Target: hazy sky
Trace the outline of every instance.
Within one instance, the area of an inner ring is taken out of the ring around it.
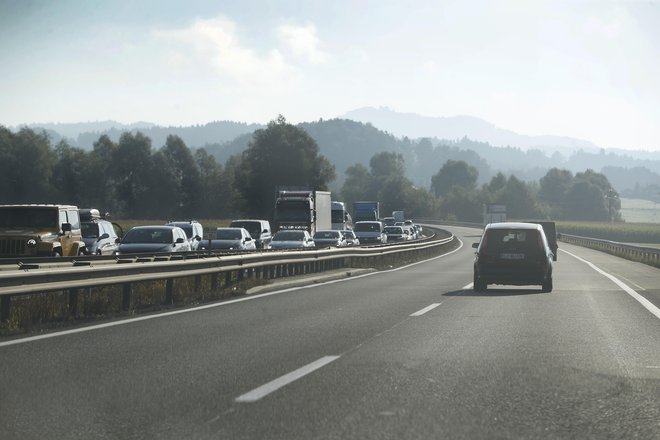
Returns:
[[[554,134],[587,139],[602,147],[660,150],[660,1],[476,1],[472,0],[442,1],[291,1],[257,0],[225,1],[0,0],[0,124],[9,126],[38,122],[73,122],[115,120],[126,123],[145,121],[166,125],[191,125],[223,120],[264,123],[282,114],[292,123],[332,118],[359,107],[372,106],[431,116],[469,115],[483,118],[497,126],[530,135]]]

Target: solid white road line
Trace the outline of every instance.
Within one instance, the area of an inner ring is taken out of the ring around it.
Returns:
[[[415,317],[421,316],[430,311],[441,305],[441,303],[435,303],[430,305],[425,308],[418,311],[408,316]]]
[[[283,387],[338,359],[341,356],[326,356],[318,360],[289,373],[262,386],[255,389],[236,398],[235,401],[245,403],[254,402]]]
[[[637,301],[650,312],[660,320],[660,310],[651,302],[621,281],[617,278],[594,265],[594,264],[580,257],[562,249],[562,251],[569,255],[586,264],[594,270],[612,281],[624,291]]]

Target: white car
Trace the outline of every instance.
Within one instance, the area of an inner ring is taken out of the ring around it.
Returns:
[[[207,250],[210,248],[212,250],[256,250],[256,242],[245,228],[231,227],[216,228],[216,239],[208,241],[202,241],[201,246],[201,250]]]
[[[307,248],[315,247],[315,242],[307,230],[281,230],[273,235],[271,246],[272,249],[284,249]]]
[[[347,247],[348,246],[357,246],[361,245],[359,240],[356,236],[353,230],[344,230],[342,231],[341,231],[345,241]]]

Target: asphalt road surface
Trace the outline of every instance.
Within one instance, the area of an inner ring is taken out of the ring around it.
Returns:
[[[396,270],[242,298],[199,308],[148,316],[42,337],[0,341],[0,439],[268,439],[601,438],[660,439],[660,270],[560,242],[559,261],[555,263],[553,293],[540,293],[540,286],[490,286],[486,293],[472,291],[472,242],[477,241],[477,229],[451,228],[465,245],[449,255]]]

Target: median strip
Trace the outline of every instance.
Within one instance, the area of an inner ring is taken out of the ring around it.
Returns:
[[[257,401],[264,397],[293,382],[338,359],[341,356],[326,356],[316,361],[302,367],[278,378],[240,396],[235,399],[236,402],[245,403],[249,403]]]

